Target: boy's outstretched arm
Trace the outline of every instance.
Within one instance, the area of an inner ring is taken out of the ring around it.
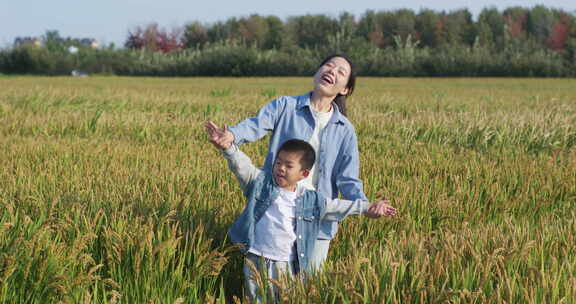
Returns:
[[[321,216],[322,220],[337,221],[342,221],[346,216],[363,214],[369,218],[378,218],[382,216],[396,216],[396,209],[388,204],[389,200],[382,200],[375,203],[370,203],[363,200],[354,200],[354,201],[338,199],[327,199],[325,211]]]
[[[396,209],[387,203],[391,202],[388,200],[381,200],[377,202],[370,204],[367,211],[363,214],[367,217],[372,218],[378,218],[382,216],[395,216],[396,214]]]
[[[205,124],[205,128],[209,136],[209,141],[217,148],[223,150],[229,148],[232,144],[234,139],[232,133],[227,130],[227,128],[219,128],[215,123],[211,121],[207,121]]]
[[[209,120],[205,125],[210,141],[216,148],[220,149],[222,153],[227,160],[229,169],[231,170],[238,179],[241,188],[244,192],[251,181],[252,182],[261,172],[261,170],[255,167],[252,163],[250,158],[240,150],[239,150],[237,146],[233,144],[226,144],[221,142],[222,130],[216,124]]]

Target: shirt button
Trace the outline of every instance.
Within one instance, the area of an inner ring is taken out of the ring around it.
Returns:
[[[299,235],[298,238],[301,239],[302,239],[302,235]]]
[[[302,219],[301,215],[300,217],[298,217],[299,220],[303,220]]]
[[[302,253],[299,255],[302,257],[304,257],[304,254]]]

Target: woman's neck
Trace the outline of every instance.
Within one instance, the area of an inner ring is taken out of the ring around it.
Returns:
[[[334,98],[334,96],[323,96],[318,93],[314,91],[313,91],[311,95],[310,101],[311,107],[315,110],[319,112],[329,112],[332,108],[332,104],[331,104]]]

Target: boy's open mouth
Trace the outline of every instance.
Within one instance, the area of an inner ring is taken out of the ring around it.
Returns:
[[[280,181],[281,181],[285,180],[285,176],[278,174],[274,174],[274,176],[277,184],[278,183],[279,185]]]

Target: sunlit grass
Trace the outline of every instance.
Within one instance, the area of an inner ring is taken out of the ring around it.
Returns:
[[[7,303],[87,302],[102,303],[196,303],[233,301],[242,296],[241,256],[230,246],[225,231],[244,205],[242,194],[220,155],[207,143],[202,126],[206,118],[228,125],[252,115],[274,95],[299,95],[310,89],[311,79],[295,78],[87,78],[1,77],[0,83],[0,301]],[[304,285],[282,290],[286,302],[332,303],[436,303],[576,303],[576,83],[569,79],[399,79],[363,78],[348,107],[359,138],[362,176],[369,199],[388,198],[400,210],[397,218],[372,221],[362,218],[346,219],[332,244],[327,270]],[[266,140],[242,147],[259,164],[268,150]]]

